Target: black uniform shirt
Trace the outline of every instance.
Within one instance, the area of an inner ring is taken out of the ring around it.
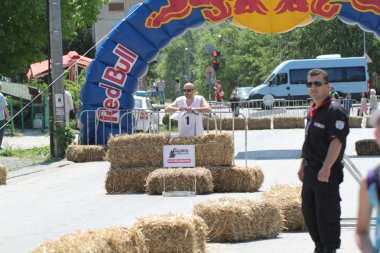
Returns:
[[[334,101],[332,101],[321,106],[315,113],[313,118],[311,118],[310,113],[307,117],[307,124],[305,134],[306,134],[304,143],[302,149],[302,156],[306,161],[307,164],[318,165],[322,165],[326,157],[330,143],[334,138],[338,138],[342,144],[341,150],[336,162],[334,163],[333,167],[343,168],[342,162],[341,163],[346,145],[346,138],[349,132],[348,118],[340,104]],[[326,102],[331,98],[329,97],[324,101]]]

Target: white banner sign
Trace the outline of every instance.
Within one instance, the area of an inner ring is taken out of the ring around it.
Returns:
[[[164,145],[163,156],[164,163],[164,167],[195,167],[195,146],[193,145]]]

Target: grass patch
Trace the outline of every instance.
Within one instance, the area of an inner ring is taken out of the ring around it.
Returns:
[[[7,157],[14,157],[32,160],[33,161],[37,164],[38,163],[42,163],[46,162],[51,158],[50,153],[50,148],[49,146],[41,147],[36,147],[29,149],[13,148],[9,146],[5,146],[4,149],[0,150],[0,156]]]

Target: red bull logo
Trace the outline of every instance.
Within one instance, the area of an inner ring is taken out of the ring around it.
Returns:
[[[270,0],[272,1],[264,0],[168,0],[168,4],[160,8],[159,12],[153,12],[146,20],[145,27],[152,28],[159,28],[163,25],[175,20],[179,20],[184,19],[191,15],[193,9],[202,8],[201,12],[204,18],[213,23],[218,23],[231,18],[234,25],[242,27],[250,28],[256,31],[265,33],[270,32],[285,32],[295,27],[309,24],[313,21],[312,15],[318,16],[325,19],[330,19],[339,14],[344,3],[350,3],[353,9],[359,12],[371,12],[380,16],[380,0]]]

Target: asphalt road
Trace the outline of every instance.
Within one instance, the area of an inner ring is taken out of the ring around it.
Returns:
[[[110,166],[108,162],[96,162],[80,164],[75,164],[64,160],[53,164],[27,168],[9,173],[8,185],[0,186],[0,252],[9,253],[28,252],[44,241],[57,239],[64,234],[76,231],[114,226],[131,226],[137,218],[152,214],[173,213],[191,213],[194,205],[199,202],[218,199],[225,196],[236,197],[259,198],[262,192],[268,190],[273,184],[286,183],[290,184],[299,183],[296,174],[300,162],[298,158],[304,135],[302,128],[295,130],[261,130],[248,132],[248,165],[259,165],[266,176],[260,193],[238,193],[199,195],[195,197],[176,197],[150,196],[145,194],[107,195],[104,186],[105,177]],[[208,252],[269,252],[286,252],[299,253],[312,252],[313,246],[307,233],[282,233],[278,238],[274,239],[228,244],[208,244]],[[355,220],[358,202],[358,183],[346,172],[345,179],[341,186],[343,228],[342,229],[342,246],[340,252],[352,253],[358,251],[355,244],[354,237]],[[380,162],[380,157],[356,157],[354,145],[357,140],[373,137],[373,129],[352,129],[348,139],[347,153],[363,174],[371,167]],[[245,149],[244,140],[244,131],[235,131],[235,148],[236,164],[243,167],[245,162],[243,153]]]

